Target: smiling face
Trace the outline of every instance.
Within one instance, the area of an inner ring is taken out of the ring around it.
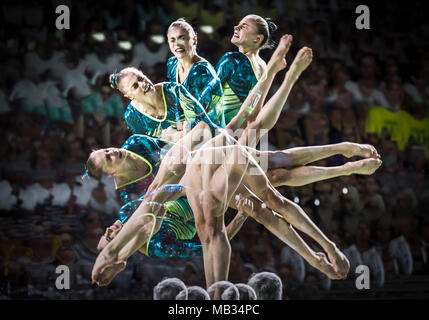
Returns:
[[[258,33],[258,27],[254,19],[250,16],[247,16],[242,19],[238,25],[234,27],[234,33],[231,39],[231,43],[237,46],[258,47],[263,39],[263,35]]]
[[[167,35],[170,50],[178,59],[182,59],[186,57],[191,57],[195,54],[197,41],[197,36],[192,32],[183,27],[177,26],[169,28]]]
[[[132,99],[136,99],[151,95],[155,92],[154,84],[150,80],[150,79],[141,72],[136,69],[127,68],[121,71],[120,79],[118,85],[118,89],[123,93],[125,97]]]
[[[90,158],[96,167],[101,169],[104,174],[110,175],[114,175],[121,166],[126,161],[127,157],[127,153],[124,149],[116,148],[105,148],[107,149],[102,149],[95,151],[91,153]]]

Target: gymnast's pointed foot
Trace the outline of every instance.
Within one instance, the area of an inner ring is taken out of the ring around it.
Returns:
[[[350,268],[350,263],[346,256],[337,248],[335,244],[334,244],[332,248],[328,253],[329,259],[331,262],[334,268],[336,274],[338,275],[339,279],[344,279],[346,278]]]
[[[97,258],[94,264],[91,277],[92,283],[96,283],[99,286],[107,286],[113,279],[118,273],[124,269],[126,265],[126,261],[119,261],[115,255],[109,255],[102,251]]]
[[[354,174],[367,175],[371,175],[381,166],[382,162],[380,159],[370,158],[368,159],[364,159],[352,162],[349,162],[350,168],[350,172]]]
[[[105,286],[109,285],[116,276],[118,274],[123,270],[124,270],[126,266],[126,262],[122,260],[122,262],[115,263],[106,267],[99,275],[96,282],[98,286]]]
[[[325,254],[321,252],[316,252],[316,258],[317,260],[315,265],[313,266],[317,269],[333,280],[338,280],[343,278],[342,275],[338,274],[335,269],[333,265],[329,261]]]
[[[276,49],[272,55],[267,65],[267,69],[276,72],[278,72],[284,69],[287,65],[285,57],[289,50],[293,39],[292,35],[290,35],[286,34],[281,37],[278,45]]]
[[[346,151],[342,154],[346,157],[349,158],[355,156],[359,156],[365,158],[372,158],[379,159],[380,157],[375,147],[369,144],[361,144],[349,142],[344,142],[345,150]]]
[[[292,76],[299,77],[302,72],[311,64],[313,57],[312,49],[307,47],[302,47],[298,52],[290,68],[290,72],[292,72]]]

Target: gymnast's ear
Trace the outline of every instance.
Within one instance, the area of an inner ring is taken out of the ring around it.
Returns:
[[[193,44],[196,46],[198,42],[198,37],[196,33],[193,38],[194,42]]]
[[[264,38],[264,36],[260,34],[259,34],[255,37],[257,38],[253,41],[257,43],[259,42],[260,43],[262,43],[262,42]]]

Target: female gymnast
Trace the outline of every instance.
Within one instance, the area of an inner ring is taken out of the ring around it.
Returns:
[[[198,55],[196,51],[197,37],[193,28],[186,21],[179,19],[170,25],[167,35],[170,49],[174,56],[167,61],[167,75],[169,82],[154,84],[142,73],[137,74],[135,79],[125,85],[133,87],[134,91],[141,91],[137,99],[132,99],[124,114],[124,118],[130,131],[134,134],[143,134],[155,137],[160,137],[163,131],[170,127],[170,131],[164,137],[169,137],[174,130],[181,130],[181,124],[184,119],[183,105],[189,102],[188,96],[192,96],[199,101],[213,122],[224,128],[223,113],[221,109],[222,101],[222,87],[214,69],[208,61]],[[127,73],[127,68],[121,72],[110,75],[109,81],[112,88],[117,89],[121,76]],[[135,92],[128,92],[125,97],[135,96]]]
[[[109,227],[101,238],[97,249],[101,251],[120,229],[144,198],[136,199],[135,195],[141,196],[145,194],[148,186],[157,172],[162,158],[167,152],[166,143],[161,140],[143,135],[134,135],[127,139],[122,148],[114,148],[102,149],[92,152],[87,162],[88,175],[100,181],[102,174],[113,175],[117,189],[125,205],[120,209],[118,220],[113,225]],[[166,258],[178,257],[185,258],[194,255],[202,255],[200,244],[192,240],[196,234],[196,230],[191,209],[185,197],[172,201],[168,201],[163,205],[166,212],[160,231],[152,237],[148,246],[143,246],[139,251],[145,255]],[[229,233],[235,235],[241,226],[239,215],[228,226]]]
[[[234,33],[231,39],[231,43],[238,47],[238,51],[230,52],[226,53],[218,62],[216,68],[217,75],[221,82],[224,96],[223,109],[226,124],[228,124],[237,113],[251,90],[262,77],[266,69],[266,63],[259,55],[260,50],[273,47],[272,34],[278,27],[269,19],[265,19],[257,15],[252,14],[243,18],[238,25],[234,27]],[[259,94],[254,97],[259,100]]]
[[[99,180],[102,174],[111,175],[114,179],[121,197],[125,204],[119,212],[119,220],[106,230],[100,241],[98,248],[101,250],[107,245],[108,241],[114,238],[112,234],[114,230],[118,231],[129,217],[137,208],[143,199],[131,200],[132,195],[144,195],[148,187],[147,182],[148,175],[154,177],[157,173],[159,164],[169,149],[164,141],[142,135],[132,135],[121,148],[109,148],[93,151],[87,161],[88,175]],[[192,211],[185,197],[175,201],[167,201],[163,206],[167,210],[161,230],[151,238],[148,250],[144,247],[139,250],[148,256],[167,257],[187,257],[191,254],[200,254],[201,247],[193,241],[178,241],[192,239],[196,232]],[[274,187],[283,186],[300,186],[342,175],[359,174],[371,174],[374,169],[371,165],[371,161],[359,160],[336,167],[297,166],[291,169],[269,169],[266,175]],[[227,233],[230,240],[239,231],[247,216],[240,211],[227,227]],[[325,154],[334,154],[342,149],[346,151],[351,143],[344,142],[336,145],[329,145],[319,147],[326,150]],[[308,162],[319,160],[311,151],[315,147],[304,147],[299,150],[303,155],[307,154]],[[355,144],[357,149],[365,150],[366,146]],[[292,151],[292,156],[295,151],[291,149],[280,151],[286,154]],[[235,209],[234,200],[228,205]],[[174,234],[175,238],[164,234]]]
[[[183,85],[188,91],[193,96],[198,100],[203,107],[212,121],[221,127],[225,126],[222,109],[222,86],[214,68],[207,60],[198,55],[196,48],[198,40],[198,36],[192,26],[183,19],[179,19],[170,24],[167,34],[169,47],[171,52],[174,56],[169,59],[167,63],[167,75],[168,81],[177,83]]]
[[[188,125],[192,126],[202,119],[207,123],[211,125],[213,132],[217,127],[208,117],[201,105],[196,100],[186,89],[185,87],[173,82],[165,82],[154,85],[143,73],[133,68],[126,68],[120,72],[110,75],[110,83],[113,88],[121,90],[121,86],[125,86],[127,90],[124,96],[133,98],[125,113],[124,117],[128,126],[133,133],[139,133],[154,137],[162,137],[168,140],[173,141],[179,139],[182,130],[184,125]],[[130,189],[139,189],[139,196],[145,193],[145,189],[153,180],[153,172],[148,172],[148,174],[139,178],[134,184],[124,183],[117,184],[118,190],[127,186],[126,190],[120,190],[125,205],[129,203],[129,197]],[[185,197],[171,203],[169,214],[175,214],[171,211],[175,208],[180,208],[189,207]],[[157,163],[148,161],[145,165],[151,167],[151,170],[155,170],[159,165],[159,161]],[[197,252],[199,247],[194,247]],[[127,208],[131,209],[131,203]]]
[[[149,188],[144,201],[118,234],[116,238],[105,247],[98,257],[94,266],[92,279],[100,285],[109,283],[117,273],[123,269],[129,256],[147,242],[160,225],[157,215],[162,220],[163,213],[153,203],[163,203],[170,199],[186,194],[193,210],[198,234],[203,245],[203,254],[207,286],[216,281],[227,279],[229,265],[230,249],[223,222],[223,215],[232,197],[243,180],[252,157],[241,144],[250,138],[250,146],[255,146],[260,136],[249,137],[250,129],[272,129],[293,84],[311,62],[312,54],[310,49],[304,47],[297,55],[280,88],[259,113],[254,120],[249,121],[245,130],[236,144],[230,142],[231,138],[223,134],[209,140],[193,154],[190,162],[187,161],[189,153],[177,153],[181,145],[194,141],[192,135],[200,126],[204,128],[204,122],[200,122],[196,127],[168,152],[154,181]],[[312,222],[300,207],[281,196],[271,185],[262,171],[258,177],[265,179],[265,184],[254,184],[252,191],[266,203],[268,207],[277,211],[285,220],[317,241],[327,253],[331,262],[322,254],[309,253],[309,263],[333,278],[343,278],[348,270],[349,264],[346,258],[337,248]],[[284,57],[290,46],[291,36],[284,36],[268,65],[266,80],[258,83],[243,105],[236,118],[245,113],[254,92],[262,91],[266,95],[276,73],[287,66]],[[288,244],[288,239],[283,236],[288,233],[278,220],[279,216],[273,215],[269,221],[260,219],[266,227]],[[179,193],[155,192],[169,186],[165,184],[181,182]],[[235,161],[238,153],[245,153],[247,158],[244,164]],[[208,160],[213,154],[224,159],[221,164]],[[380,164],[379,159],[373,159],[377,168]],[[228,147],[216,147],[221,144]],[[226,150],[233,150],[229,154]],[[263,103],[263,99],[257,103]]]
[[[175,129],[166,136],[169,136],[177,130],[182,130],[182,124],[185,119],[184,112],[182,106],[190,95],[185,89],[173,83],[169,82],[159,83],[154,85],[143,73],[138,73],[134,78],[128,79],[127,86],[131,88],[129,94],[138,93],[138,99],[132,99],[124,114],[124,119],[130,131],[134,134],[143,134],[154,137],[160,137],[165,129],[169,128],[170,130]],[[122,75],[127,72],[127,68],[120,73],[111,74],[109,78],[111,87],[116,89]],[[183,97],[181,102],[178,97]]]
[[[348,157],[359,155],[367,158],[373,155],[375,150],[369,146],[346,143],[341,143],[335,145],[315,147],[295,148],[290,150],[259,153],[259,157],[268,157],[269,169],[267,174],[273,186],[288,185],[300,185],[345,174],[364,172],[370,168],[362,162],[358,162],[344,166],[328,168],[310,167],[300,167],[304,164],[337,154],[342,154]],[[125,205],[119,213],[119,220],[123,223],[126,219],[124,212],[130,215],[137,205],[136,201],[131,203],[129,193],[141,195],[145,193],[147,187],[152,181],[160,163],[161,156],[158,156],[166,144],[162,141],[143,136],[135,135],[124,144],[125,149],[131,150],[135,149],[134,155],[127,159],[134,159],[137,153],[143,156],[144,161],[131,163],[119,176],[108,170],[103,173],[115,176],[117,188]],[[145,79],[144,74],[133,68],[126,68],[117,74],[111,76],[116,78],[116,82],[121,84],[118,88],[126,95],[133,96],[134,101],[146,102],[145,91],[147,84],[139,83],[140,90],[135,89],[133,78],[138,80],[138,78]],[[188,120],[192,122],[193,112],[203,113],[201,106],[184,90],[176,86],[175,94],[179,97],[176,103],[180,104],[184,99],[186,105],[191,107],[186,107]],[[192,212],[185,197],[176,201],[170,201],[166,207],[168,211],[166,222],[170,215],[182,217],[192,216]],[[104,153],[110,148],[93,153],[87,163],[87,167],[92,176],[97,177],[101,175],[100,168],[95,167],[93,159],[100,155],[111,158],[110,152]],[[160,95],[153,94],[155,104],[162,103]],[[193,230],[190,223],[181,223],[186,230]],[[164,256],[161,252],[155,253],[151,250],[145,254]],[[184,131],[174,133],[178,137],[169,140],[177,140]],[[186,237],[175,237],[182,239],[191,239],[192,232]],[[119,157],[131,153],[118,152]],[[155,246],[152,241],[150,248],[160,248],[160,246]],[[287,167],[299,167],[290,172]],[[237,216],[238,221],[244,221],[241,215]],[[177,207],[182,212],[171,212]],[[161,240],[161,231],[156,240]],[[123,176],[123,172],[127,172],[130,176]],[[127,81],[131,88],[126,89],[126,85]],[[164,132],[170,132],[169,128]],[[195,247],[197,253],[199,248]],[[168,230],[163,227],[163,231]]]

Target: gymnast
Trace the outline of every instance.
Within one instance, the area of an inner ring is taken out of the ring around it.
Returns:
[[[155,191],[169,183],[180,182],[182,194],[186,194],[191,203],[198,233],[203,246],[207,285],[226,278],[229,266],[230,247],[225,235],[225,228],[223,224],[223,212],[243,179],[252,156],[246,151],[247,160],[244,165],[229,160],[244,150],[241,144],[248,138],[250,129],[272,128],[279,114],[279,105],[283,105],[293,84],[311,61],[311,49],[303,48],[296,57],[279,90],[264,107],[254,120],[249,122],[238,144],[230,144],[233,150],[232,154],[225,153],[226,147],[216,148],[216,143],[227,144],[231,138],[222,134],[210,140],[197,150],[190,163],[185,165],[188,155],[184,154],[180,164],[167,155],[162,162],[159,173],[149,188],[147,197],[114,240],[105,247],[98,257],[93,270],[93,281],[101,285],[108,283],[125,265],[127,258],[147,241],[160,224],[155,214],[162,216],[162,210],[153,209],[153,203],[163,203],[171,198],[181,196],[179,192],[169,194]],[[284,198],[270,186],[267,178],[261,171],[261,175],[266,180],[265,188],[253,191],[266,202],[267,206],[281,213],[284,219],[316,240],[328,254],[332,264],[320,255],[312,254],[310,264],[315,265],[333,278],[343,278],[347,272],[349,265],[347,259],[336,247],[334,243],[325,237],[298,206]],[[255,89],[267,92],[274,76],[278,71],[284,68],[286,63],[284,57],[290,46],[291,38],[284,35],[268,66],[266,80],[258,84]],[[280,228],[280,224],[272,221],[263,221],[264,225],[279,237],[287,231]],[[206,164],[203,158],[215,152],[226,160],[223,165],[214,165],[211,160]],[[168,152],[174,154],[182,144],[178,143]],[[237,115],[245,113],[247,106],[245,102]],[[249,142],[252,147],[260,137],[256,137]],[[202,121],[191,133],[200,126],[205,127]],[[192,140],[187,134],[184,139]],[[273,215],[272,219],[281,219]],[[379,159],[373,159],[379,164]],[[102,279],[98,279],[100,273]]]
[[[125,205],[120,208],[118,220],[113,225],[107,228],[105,233],[101,238],[98,245],[98,250],[102,250],[118,231],[144,199],[132,199],[133,195],[141,195],[146,193],[147,187],[147,177],[157,173],[161,159],[168,151],[166,142],[144,135],[134,135],[127,139],[122,148],[112,148],[102,149],[92,152],[87,162],[87,170],[90,177],[100,180],[102,173],[113,176],[118,191]],[[143,246],[139,251],[145,255],[166,258],[180,257],[185,258],[195,255],[202,255],[201,246],[198,242],[192,240],[196,233],[192,211],[185,197],[172,201],[168,201],[163,205],[166,212],[160,230],[152,237],[148,246]],[[241,226],[239,215],[227,226],[229,233],[235,234]]]
[[[333,168],[301,167],[305,164],[336,154],[342,154],[348,157],[358,155],[366,157],[372,156],[377,152],[371,146],[348,143],[342,143],[334,145],[315,147],[296,148],[283,151],[268,152],[258,154],[268,158],[270,167],[267,174],[273,186],[288,185],[298,185],[307,184],[322,179],[331,178],[339,175],[366,172],[370,167],[365,165],[364,161]],[[128,206],[130,193],[144,194],[148,185],[152,182],[160,162],[160,153],[165,142],[137,135],[132,139],[128,139],[124,146],[129,150],[128,154],[132,154],[128,159],[137,158],[134,162],[143,159],[130,167],[134,171],[126,170],[131,178],[124,173],[115,176],[118,180],[116,184],[118,190],[125,205],[118,215],[121,223],[125,222],[124,212],[131,213],[131,208],[136,206],[136,201]],[[146,102],[145,88],[152,85],[143,82],[139,82],[140,90],[136,90],[130,77],[145,79],[149,80],[138,70],[131,68],[126,68],[117,74],[111,75],[110,79],[116,79],[111,85],[120,89],[125,95],[134,97],[134,101]],[[192,213],[185,197],[168,203],[165,207],[171,210],[178,208],[180,212],[167,212],[167,217],[174,216],[190,217]],[[202,113],[200,105],[196,101],[185,89],[176,86],[174,92],[179,96],[175,103],[180,105],[185,100],[186,106],[193,106],[197,113]],[[114,157],[115,151],[111,156],[106,149],[92,154],[87,164],[88,169],[92,176],[99,178],[101,168],[96,168],[92,159],[100,154],[104,157]],[[159,244],[163,237],[161,232],[151,243],[148,251],[141,251],[146,254],[166,257],[172,254],[166,255],[162,253],[163,246],[154,244],[156,239]],[[189,245],[183,244],[188,250],[192,248],[198,253],[199,247],[190,241]],[[123,85],[118,87],[117,83],[128,81],[132,86],[129,90]],[[152,95],[159,98],[152,100],[162,105],[161,95],[154,93]],[[188,233],[186,237],[178,236],[176,231],[176,239],[191,239],[192,232]],[[192,230],[191,224],[181,222],[185,230]],[[289,166],[292,168],[299,167],[293,172],[281,167],[281,165]],[[183,256],[179,249],[174,251],[167,251]],[[103,173],[113,174],[111,168]],[[243,217],[236,217],[242,222]],[[156,254],[153,248],[158,248]],[[119,155],[126,154],[118,151]],[[192,110],[187,113],[192,115]],[[190,111],[190,107],[184,107]],[[176,224],[175,230],[179,229]],[[166,228],[161,229],[167,232]],[[139,156],[135,157],[137,152]]]
[[[107,239],[112,239],[111,233],[124,223],[135,210],[142,200],[130,200],[130,194],[144,194],[147,189],[146,180],[147,175],[156,175],[159,163],[168,150],[168,144],[161,140],[142,135],[132,135],[121,148],[109,148],[93,151],[87,161],[88,175],[100,181],[102,173],[112,176],[122,199],[126,203],[119,212],[119,220],[106,230],[100,241],[99,250],[103,249],[107,243]],[[168,236],[162,237],[162,233],[168,233],[172,230],[178,240],[192,239],[196,232],[191,208],[184,197],[175,201],[169,201],[163,205],[167,211],[161,230],[151,239],[148,252],[143,248],[141,252],[150,256],[167,257],[188,257],[183,251],[199,254],[200,247],[191,241],[183,243],[170,244],[174,249],[167,248],[166,242],[162,243],[164,238],[172,239]],[[300,186],[342,175],[359,174],[371,174],[375,168],[376,161],[370,159],[354,161],[337,167],[318,167],[301,165],[290,169],[268,169],[267,176],[273,186]],[[315,154],[335,154],[336,150],[347,150],[354,146],[354,150],[366,150],[366,146],[346,142],[335,145],[321,146],[317,148],[325,148],[327,152],[319,152]],[[246,216],[241,211],[226,228],[230,240],[239,230]],[[319,160],[319,157],[314,157],[316,147],[304,147],[298,149],[302,156],[307,154],[308,162]],[[280,151],[286,154],[294,154],[294,149]],[[235,208],[233,200],[229,206]],[[255,152],[260,155],[267,152]],[[165,248],[165,253],[161,252]]]
[[[265,19],[257,15],[253,14],[244,17],[234,29],[234,33],[231,39],[231,43],[238,47],[238,51],[228,52],[219,60],[216,66],[216,73],[221,82],[224,96],[222,109],[224,114],[226,124],[228,124],[237,113],[251,90],[262,77],[266,69],[266,62],[259,56],[260,50],[273,47],[274,43],[272,39],[272,35],[278,27],[268,18]],[[260,99],[259,93],[254,98]]]
[[[223,102],[223,97],[222,86],[214,68],[207,60],[197,54],[197,48],[198,37],[192,26],[182,18],[170,24],[167,33],[167,37],[170,50],[174,56],[169,59],[167,63],[167,77],[168,81],[180,84],[185,87],[190,94],[201,104],[211,120],[216,124],[222,127],[225,127],[222,108]]]

